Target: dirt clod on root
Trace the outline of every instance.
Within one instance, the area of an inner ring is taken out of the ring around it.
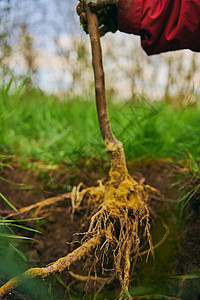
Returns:
[[[82,199],[86,197],[88,205],[92,207],[92,215],[88,231],[85,234],[84,240],[94,236],[103,235],[104,239],[100,249],[102,253],[101,257],[103,258],[101,264],[104,270],[104,259],[111,248],[113,256],[114,267],[116,272],[115,276],[119,279],[122,291],[121,295],[128,294],[129,277],[131,256],[135,256],[136,260],[139,255],[139,249],[141,245],[141,239],[146,239],[149,244],[149,249],[146,260],[151,252],[154,255],[150,232],[150,214],[147,202],[151,194],[158,192],[148,185],[144,185],[139,183],[130,176],[126,170],[126,174],[121,182],[113,176],[112,172],[110,172],[110,178],[104,185],[100,179],[98,187],[90,187],[79,191],[81,185],[73,189],[72,196],[72,200],[73,212],[81,205]]]

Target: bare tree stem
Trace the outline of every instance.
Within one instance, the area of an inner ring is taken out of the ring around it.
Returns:
[[[88,30],[90,36],[92,55],[92,62],[94,74],[95,84],[96,104],[99,123],[102,136],[105,144],[106,152],[110,155],[111,159],[111,168],[110,175],[114,179],[121,181],[126,177],[127,171],[124,152],[123,148],[122,143],[117,140],[114,135],[111,128],[109,118],[107,106],[105,87],[105,82],[103,66],[102,57],[102,53],[100,39],[100,35],[98,27],[98,22],[97,15],[91,11],[86,0],[85,7],[87,16]]]
[[[85,7],[87,15],[88,30],[90,37],[91,42],[92,58],[92,63],[94,72],[95,86],[96,100],[97,110],[100,127],[101,133],[104,141],[106,138],[112,142],[116,142],[116,138],[114,136],[110,127],[109,117],[108,114],[106,97],[105,88],[105,82],[103,66],[102,57],[102,53],[100,39],[100,35],[98,27],[98,21],[96,13],[92,12],[86,2]]]

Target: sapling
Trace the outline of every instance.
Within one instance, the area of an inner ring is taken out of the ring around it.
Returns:
[[[46,267],[42,268],[33,268],[28,270],[20,277],[16,277],[0,288],[0,297],[9,292],[19,284],[24,278],[40,276],[45,277],[56,272],[60,272],[67,268],[72,264],[86,256],[97,249],[102,252],[101,259],[112,252],[113,270],[114,277],[118,278],[121,286],[120,299],[132,299],[128,291],[130,275],[131,261],[131,257],[138,258],[141,241],[141,237],[145,237],[149,244],[149,250],[147,254],[147,259],[150,252],[153,254],[153,247],[150,234],[150,215],[147,202],[150,194],[156,190],[147,185],[140,184],[130,176],[127,169],[124,151],[122,143],[116,139],[111,129],[108,113],[107,106],[101,48],[97,17],[95,13],[91,12],[87,4],[88,3],[84,3],[87,16],[88,30],[90,37],[92,52],[92,63],[94,72],[96,101],[97,111],[100,128],[106,151],[110,157],[110,169],[108,181],[103,184],[101,180],[98,187],[90,187],[79,191],[79,187],[72,192],[73,204],[73,211],[81,205],[83,198],[87,198],[88,204],[92,202],[93,210],[93,214],[88,229],[82,241],[82,245],[71,253]],[[101,265],[104,266],[103,260]]]

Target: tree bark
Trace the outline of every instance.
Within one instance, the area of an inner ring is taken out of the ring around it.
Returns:
[[[110,176],[115,180],[119,181],[123,181],[127,175],[127,170],[126,165],[125,156],[122,143],[116,139],[111,129],[109,117],[108,113],[106,96],[105,87],[105,80],[102,59],[102,53],[100,39],[100,35],[98,27],[98,19],[96,14],[91,11],[86,1],[85,5],[86,15],[87,13],[88,32],[90,36],[92,55],[92,63],[94,74],[95,85],[96,103],[98,117],[100,128],[101,133],[105,144],[106,152],[110,155],[111,159],[111,165]]]

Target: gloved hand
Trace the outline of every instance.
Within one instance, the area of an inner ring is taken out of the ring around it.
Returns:
[[[100,36],[102,36],[106,33],[110,31],[114,33],[115,32],[116,32],[118,28],[117,15],[118,4],[118,0],[93,0],[88,2],[88,4],[91,10],[96,13],[98,18],[99,24]],[[87,19],[85,10],[84,6],[84,1],[80,0],[79,4],[77,6],[77,12],[80,17],[80,21],[82,25],[84,30],[87,32]]]

